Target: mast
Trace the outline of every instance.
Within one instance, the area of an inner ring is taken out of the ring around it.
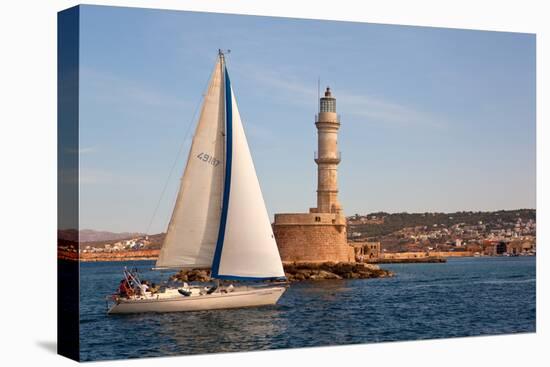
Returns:
[[[222,204],[217,241],[212,262],[211,274],[213,278],[218,278],[223,246],[225,238],[228,211],[229,207],[229,197],[231,190],[232,154],[233,147],[232,118],[232,95],[229,77],[225,63],[225,57],[223,51],[219,48],[218,53],[222,69],[221,72],[223,80],[222,87],[223,99],[225,105],[224,112],[224,133],[225,137],[224,154],[224,169],[222,190]]]
[[[220,109],[220,115],[223,116],[223,121],[221,130],[223,150],[222,165],[223,172],[225,172],[226,168],[226,124],[225,107],[222,102]],[[224,74],[225,66],[225,57],[224,53],[222,49],[218,49],[218,56],[220,68],[220,73],[222,80],[221,96],[221,100],[224,101],[225,99],[225,88],[223,87],[225,84],[225,72]],[[223,198],[224,182],[224,175],[222,174],[220,177],[220,194]],[[223,204],[223,199],[220,203],[220,211],[222,210]]]

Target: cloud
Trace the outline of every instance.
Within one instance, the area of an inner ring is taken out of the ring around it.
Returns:
[[[316,97],[316,89],[314,85],[308,85],[303,82],[297,80],[296,78],[292,79],[285,79],[281,74],[273,72],[264,72],[255,74],[255,80],[272,88],[284,90],[286,94],[294,98],[290,98],[294,101],[296,96],[309,100],[310,100]]]
[[[381,123],[390,125],[409,126],[444,127],[447,123],[446,119],[429,112],[405,104],[398,101],[374,97],[367,92],[359,92],[339,90],[337,95],[339,110],[346,115],[366,119],[371,123]],[[280,98],[284,98],[286,103],[299,104],[309,103],[317,98],[317,90],[316,85],[306,83],[288,72],[283,73],[270,70],[260,70],[253,66],[249,66],[247,72],[243,76],[250,78],[272,90],[271,95]]]
[[[269,90],[270,97],[279,98],[283,98],[287,103],[303,105],[305,103],[310,103],[317,98],[317,87],[316,83],[309,85],[295,77],[292,77],[292,73],[286,72],[284,73],[271,70],[261,69],[251,64],[235,70],[240,74],[240,77],[245,78],[262,85]]]
[[[175,96],[138,81],[127,79],[111,73],[94,69],[87,67],[83,67],[80,74],[83,93],[83,99],[91,98],[102,103],[116,104],[125,103],[129,103],[142,106],[165,107],[172,106],[181,107],[183,106],[188,107],[192,104]]]
[[[444,127],[447,123],[446,120],[428,112],[421,111],[413,107],[391,101],[376,98],[368,95],[360,94],[355,94],[344,91],[338,93],[338,103],[342,110],[347,115],[368,119],[369,122],[376,122],[406,126]]]

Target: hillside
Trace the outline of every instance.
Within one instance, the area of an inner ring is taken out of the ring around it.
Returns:
[[[470,225],[485,224],[488,228],[501,226],[501,223],[515,223],[518,218],[526,221],[531,219],[536,220],[536,209],[519,209],[517,210],[504,210],[492,212],[477,212],[469,211],[449,213],[393,213],[393,214],[382,212],[368,214],[363,216],[359,215],[348,217],[348,233],[356,232],[361,233],[361,237],[379,237],[389,235],[405,228],[421,226],[431,227],[435,226],[450,227],[457,224]]]
[[[85,229],[78,231],[74,229],[69,229],[65,230],[58,230],[58,237],[65,240],[75,241],[79,241],[80,243],[97,242],[109,242],[139,237],[144,235],[141,233],[125,232],[119,233],[104,231],[93,230],[89,229]]]

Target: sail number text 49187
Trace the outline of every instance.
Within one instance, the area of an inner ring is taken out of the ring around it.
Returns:
[[[197,158],[204,162],[208,163],[216,167],[220,164],[220,160],[219,160],[212,156],[208,154],[200,152],[197,156]]]

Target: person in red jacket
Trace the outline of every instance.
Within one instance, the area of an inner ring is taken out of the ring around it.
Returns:
[[[122,279],[124,280],[121,280],[118,290],[118,294],[122,297],[128,297],[132,295],[133,294],[133,290],[129,285],[127,280],[126,279]]]

